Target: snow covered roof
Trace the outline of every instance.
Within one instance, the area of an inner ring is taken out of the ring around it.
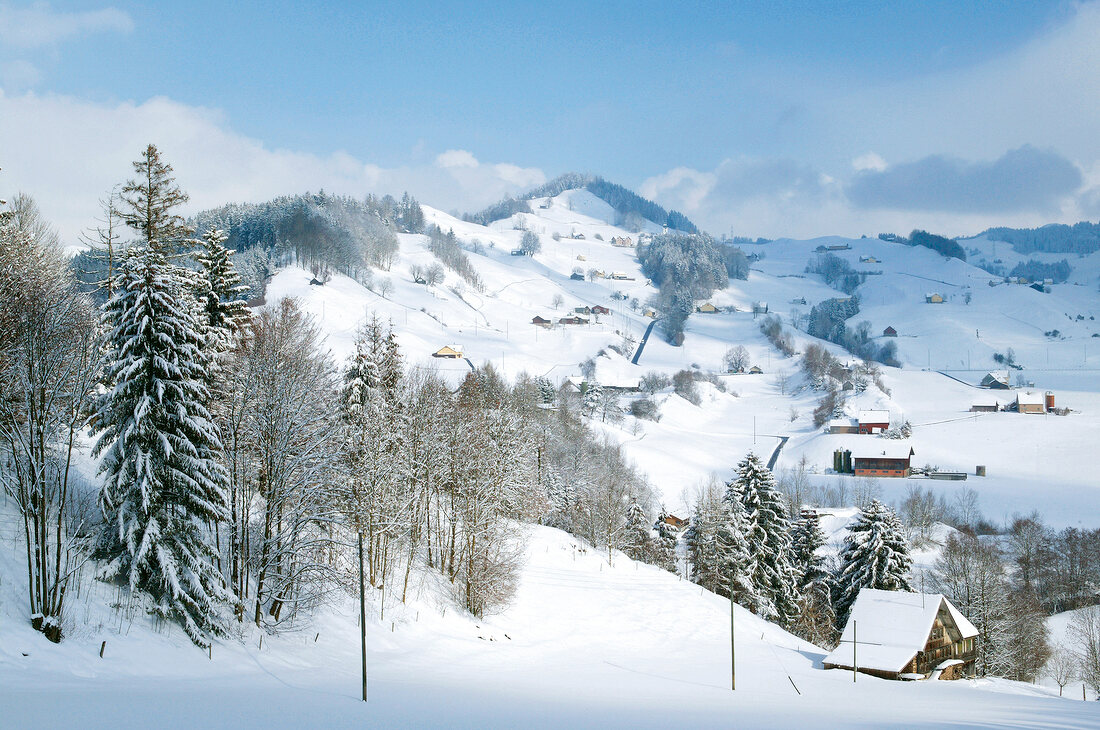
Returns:
[[[1000,400],[998,396],[992,395],[980,395],[975,397],[971,401],[972,405],[985,406],[995,406],[1000,405]]]
[[[889,672],[900,672],[926,644],[940,607],[945,606],[963,638],[977,637],[979,631],[941,594],[926,594],[868,589],[862,589],[856,600],[838,646],[824,660],[826,664],[851,667],[853,632],[856,640],[856,664],[860,668]]]
[[[831,427],[834,426],[852,426],[856,424],[856,422],[854,419],[846,418],[834,418],[827,421],[827,426]]]
[[[858,414],[858,421],[861,423],[889,423],[889,411],[885,410],[860,410]]]
[[[1016,398],[1018,404],[1025,405],[1043,405],[1045,401],[1042,393],[1037,393],[1021,391],[1017,391]]]
[[[913,451],[910,442],[886,439],[873,439],[869,441],[863,440],[852,449],[852,458],[864,459],[886,458],[891,459],[905,459],[912,455]]]

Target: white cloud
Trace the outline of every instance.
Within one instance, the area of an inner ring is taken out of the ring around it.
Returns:
[[[66,96],[33,94],[9,95],[0,90],[0,139],[5,140],[0,163],[0,195],[22,190],[36,197],[46,217],[53,222],[68,242],[97,215],[97,198],[132,174],[131,163],[148,142],[156,143],[174,169],[180,186],[191,195],[187,213],[229,202],[256,202],[280,195],[321,189],[360,197],[368,193],[400,195],[406,189],[426,204],[443,209],[474,210],[546,179],[541,170],[508,164],[444,165],[437,163],[386,168],[360,160],[345,152],[322,155],[269,147],[230,128],[218,110],[189,106],[161,96],[142,103],[97,104]],[[449,151],[439,156],[445,160],[477,160],[467,151]]]
[[[474,168],[478,167],[479,163],[475,156],[471,153],[465,150],[460,150],[452,149],[439,154],[436,159],[436,164],[443,168]]]
[[[39,70],[32,62],[20,59],[9,61],[0,62],[0,88],[12,90],[22,90],[36,85],[42,76]]]
[[[887,163],[881,156],[874,152],[869,152],[859,156],[852,160],[852,167],[856,172],[865,171],[882,171],[886,169]]]
[[[47,3],[34,3],[28,7],[18,8],[6,3],[0,5],[0,44],[12,48],[30,49],[55,45],[70,38],[100,32],[113,32],[128,33],[133,30],[133,21],[126,12],[113,8],[79,12],[56,11]]]

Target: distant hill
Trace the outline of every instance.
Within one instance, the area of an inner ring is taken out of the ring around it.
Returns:
[[[1100,223],[1084,221],[1072,225],[1052,224],[1030,229],[1018,229],[1003,227],[990,228],[980,234],[990,240],[1002,241],[1012,244],[1018,253],[1024,254],[1036,252],[1089,254],[1100,250]]]
[[[566,173],[536,188],[517,198],[507,198],[477,213],[464,215],[464,220],[485,225],[521,212],[531,212],[529,201],[541,198],[554,197],[567,190],[584,189],[606,202],[620,215],[619,220],[609,222],[629,228],[634,217],[646,220],[671,229],[688,233],[698,233],[699,229],[684,215],[676,211],[667,211],[660,205],[642,197],[627,188],[597,176],[575,173]]]

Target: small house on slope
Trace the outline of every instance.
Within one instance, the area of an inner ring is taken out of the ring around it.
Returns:
[[[459,359],[463,357],[463,349],[461,345],[453,344],[446,345],[431,355],[436,358],[455,359]]]
[[[980,383],[980,387],[995,389],[1001,389],[1005,390],[1010,389],[1008,373],[1003,371],[997,371],[995,372],[990,372],[985,375]]]
[[[719,310],[715,305],[709,302],[707,302],[695,308],[698,313],[717,313]]]
[[[883,331],[883,337],[897,337],[898,335],[897,330],[892,326],[887,326]]]
[[[858,432],[861,434],[868,434],[881,433],[889,428],[890,416],[889,411],[883,410],[861,410],[858,414]]]
[[[866,440],[852,450],[851,456],[853,473],[857,476],[880,477],[898,477],[903,478],[909,476],[911,458],[915,453],[909,442],[885,439]]]
[[[979,630],[941,594],[927,594],[869,589],[862,589],[857,597],[837,648],[824,659],[824,668],[852,669],[885,679],[956,679],[973,674]]]

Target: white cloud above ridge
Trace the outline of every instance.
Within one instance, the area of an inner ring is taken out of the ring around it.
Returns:
[[[162,96],[140,103],[98,104],[63,95],[26,93],[12,96],[0,91],[0,138],[6,142],[0,161],[0,193],[27,192],[37,199],[46,217],[56,225],[66,244],[74,241],[80,230],[90,225],[97,212],[97,199],[132,175],[131,164],[146,144],[156,143],[174,169],[181,187],[191,195],[187,213],[231,202],[257,202],[281,195],[316,190],[359,196],[369,193],[399,195],[406,190],[429,205],[447,210],[474,210],[546,180],[542,170],[505,163],[482,164],[467,150],[448,150],[429,164],[384,167],[360,160],[344,151],[321,155],[269,147],[232,129],[218,110],[186,105]]]
[[[54,10],[48,3],[38,2],[26,7],[15,7],[7,3],[0,4],[0,45],[18,49],[32,49],[53,46],[72,38],[93,33],[107,32],[130,33],[134,27],[133,19],[124,11],[111,7],[91,11],[73,12]]]

